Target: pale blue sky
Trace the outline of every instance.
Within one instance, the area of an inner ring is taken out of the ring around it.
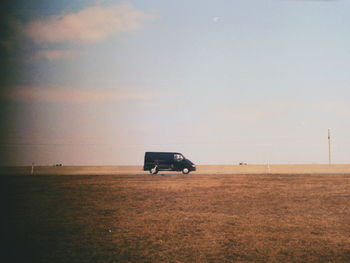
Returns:
[[[33,1],[4,2],[2,10],[6,14],[1,22],[6,30],[2,31],[1,52],[4,59],[1,65],[6,73],[1,80],[1,120],[3,124],[0,146],[2,165],[48,164],[54,163],[92,165],[142,164],[144,151],[179,151],[197,164],[267,163],[328,163],[327,129],[331,129],[333,163],[350,163],[350,33],[350,1],[257,0],[217,1],[87,1]]]

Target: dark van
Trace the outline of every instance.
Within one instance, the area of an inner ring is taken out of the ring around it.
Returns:
[[[191,171],[196,171],[196,166],[192,162],[184,157],[181,153],[173,152],[146,152],[144,160],[144,168],[143,166],[144,171],[150,171],[151,174],[156,174],[160,171],[182,171],[183,174],[187,174]]]

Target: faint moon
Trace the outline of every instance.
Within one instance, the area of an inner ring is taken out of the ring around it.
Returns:
[[[213,19],[212,19],[214,23],[217,23],[221,21],[221,18],[219,17],[213,17]]]

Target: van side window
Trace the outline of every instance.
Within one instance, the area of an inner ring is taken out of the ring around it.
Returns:
[[[179,162],[183,160],[185,158],[180,154],[174,154],[174,160]]]

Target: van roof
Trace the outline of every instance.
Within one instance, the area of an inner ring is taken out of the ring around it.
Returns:
[[[176,152],[145,152],[145,154],[180,154],[182,153]]]

